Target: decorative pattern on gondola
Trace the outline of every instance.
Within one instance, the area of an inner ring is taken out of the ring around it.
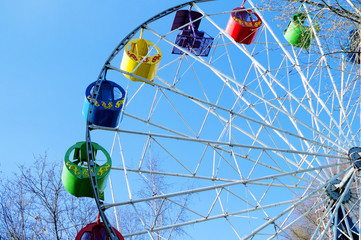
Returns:
[[[115,108],[119,108],[122,107],[123,103],[124,105],[124,99],[122,100],[117,101],[117,104],[116,102]]]
[[[108,172],[110,167],[112,167],[107,163],[102,167],[101,167],[97,173],[97,174],[99,177],[103,175],[103,174]]]
[[[66,164],[70,171],[72,171],[75,175],[79,175],[80,173],[77,166],[70,164],[70,162],[66,162]]]
[[[87,98],[89,101],[93,101],[91,100],[95,101],[94,105],[97,107],[100,107],[100,105],[97,100],[93,99],[92,99],[90,95],[88,95]]]

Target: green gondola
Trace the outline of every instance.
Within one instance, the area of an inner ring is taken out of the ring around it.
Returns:
[[[284,32],[284,36],[287,41],[292,45],[298,47],[303,48],[307,50],[309,47],[314,37],[311,26],[309,26],[307,16],[306,14],[299,12],[294,14],[291,18],[291,20],[287,28]],[[317,22],[313,20],[313,25],[317,33],[320,29],[319,26]]]
[[[94,197],[88,171],[87,163],[86,146],[86,142],[78,142],[69,148],[66,153],[65,156],[62,175],[62,182],[65,189],[71,194],[77,197]],[[100,199],[104,199],[104,192],[107,182],[111,167],[111,159],[109,153],[102,147],[96,143],[92,143],[93,155],[95,162],[97,162],[96,157],[98,150],[102,152],[106,158],[106,162],[102,165],[96,164],[96,172],[97,182],[99,193]],[[74,152],[72,161],[70,160],[70,156],[72,152]]]

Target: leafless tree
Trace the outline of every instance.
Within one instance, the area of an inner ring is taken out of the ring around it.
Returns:
[[[322,42],[322,47],[325,54],[333,56],[335,53],[339,53],[342,49],[348,36],[349,31],[352,29],[358,28],[361,21],[360,9],[361,3],[359,0],[352,1],[352,5],[347,1],[343,1],[333,0],[329,1],[321,0],[317,1],[305,0],[263,0],[257,5],[262,11],[262,12],[266,17],[267,21],[275,21],[281,29],[286,29],[290,21],[292,15],[297,12],[307,12],[311,19],[315,21],[319,25],[320,29],[317,35]]]
[[[1,179],[0,186],[0,237],[7,239],[21,240],[30,239],[74,239],[77,232],[88,223],[92,222],[96,218],[97,212],[95,205],[92,200],[83,198],[77,199],[66,192],[62,185],[61,178],[61,164],[49,161],[46,155],[36,157],[34,162],[31,167],[19,166],[20,174],[14,174],[7,179]]]
[[[314,205],[318,203],[317,201],[313,200],[306,200],[299,205],[295,208],[292,214],[291,221],[297,219],[301,216],[301,219],[297,221],[297,224],[294,224],[284,232],[281,235],[281,239],[286,239],[291,240],[295,239],[302,240],[307,240],[311,239],[314,232],[317,228],[321,220],[324,216],[325,206],[322,206],[317,208],[305,215],[304,214],[310,210],[308,209],[312,209]],[[327,229],[323,239],[332,239],[332,235],[331,228]]]

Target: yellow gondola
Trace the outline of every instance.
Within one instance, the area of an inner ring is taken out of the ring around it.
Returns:
[[[128,72],[133,74],[144,78],[150,81],[154,81],[156,74],[162,55],[160,49],[151,42],[147,40],[141,39],[133,39],[126,44],[120,68],[121,69]],[[133,81],[143,81],[142,79],[132,76],[128,74],[123,74],[128,78],[129,78]],[[156,50],[151,52],[155,52],[157,54],[151,55],[150,50]]]

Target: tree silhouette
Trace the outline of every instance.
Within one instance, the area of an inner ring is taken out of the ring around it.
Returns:
[[[7,179],[1,179],[0,186],[0,238],[9,239],[74,239],[77,232],[87,224],[96,218],[97,210],[92,200],[84,198],[78,199],[72,196],[66,192],[62,185],[61,178],[61,168],[60,163],[50,162],[46,155],[36,157],[31,167],[19,166],[20,175],[15,173]]]

